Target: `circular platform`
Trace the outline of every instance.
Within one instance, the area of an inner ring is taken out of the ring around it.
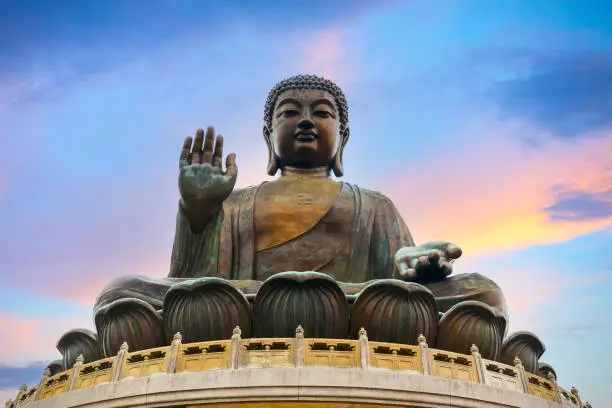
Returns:
[[[472,382],[423,375],[417,372],[380,369],[365,370],[345,368],[305,367],[301,368],[248,368],[168,374],[162,373],[140,378],[126,378],[114,383],[104,383],[28,404],[32,408],[54,408],[89,407],[93,408],[178,407],[225,407],[243,404],[253,407],[270,408],[301,407],[305,408],[350,407],[448,407],[483,408],[487,407],[558,408],[559,404],[527,394]]]
[[[22,389],[14,402],[7,402],[8,408],[73,408],[182,407],[186,408],[231,406],[246,404],[250,407],[355,407],[367,406],[491,408],[495,407],[536,408],[555,407],[580,408],[581,404],[577,396],[558,386],[554,378],[545,379],[526,371],[517,357],[513,366],[482,358],[476,346],[472,346],[469,355],[429,348],[424,336],[419,336],[418,344],[412,345],[369,341],[364,330],[360,330],[359,339],[330,339],[304,338],[303,330],[299,327],[294,338],[242,338],[237,327],[231,339],[225,340],[182,344],[181,334],[175,335],[171,345],[154,349],[129,351],[127,343],[123,344],[115,357],[86,363],[80,355],[72,369],[53,374],[46,370],[37,386]]]

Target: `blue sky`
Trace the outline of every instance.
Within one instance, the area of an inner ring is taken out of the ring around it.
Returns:
[[[345,156],[345,180],[384,192],[394,200],[418,243],[431,239],[453,240],[464,247],[465,256],[457,264],[458,272],[478,271],[492,277],[503,286],[510,303],[512,328],[536,331],[548,347],[543,359],[555,367],[565,388],[575,385],[596,406],[604,406],[605,343],[611,332],[609,316],[612,269],[612,84],[612,26],[607,21],[612,7],[606,1],[348,1],[299,3],[200,1],[49,2],[0,0],[0,274],[0,331],[16,335],[0,340],[0,395],[12,396],[21,382],[35,383],[43,362],[57,357],[53,340],[72,327],[91,327],[91,304],[108,279],[126,274],[165,275],[168,267],[178,194],[176,184],[177,160],[182,138],[212,123],[225,137],[227,151],[236,151],[240,186],[264,181],[266,152],[261,135],[264,98],[276,81],[302,71],[328,76],[344,88],[350,104],[351,138]]]

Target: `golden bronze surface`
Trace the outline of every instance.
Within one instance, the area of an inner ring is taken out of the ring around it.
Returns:
[[[257,195],[254,212],[255,222],[256,251],[261,251],[284,243],[302,235],[314,228],[317,224],[330,210],[341,191],[342,184],[327,178],[312,178],[295,175],[282,178],[262,185]]]

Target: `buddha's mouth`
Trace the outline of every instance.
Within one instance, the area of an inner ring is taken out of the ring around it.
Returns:
[[[302,142],[312,142],[318,139],[318,135],[315,133],[311,131],[301,131],[296,133],[295,137],[297,141]]]

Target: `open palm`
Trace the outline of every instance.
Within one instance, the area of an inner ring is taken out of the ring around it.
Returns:
[[[203,130],[197,130],[194,142],[191,137],[186,137],[181,153],[179,163],[179,189],[182,200],[189,207],[210,206],[220,206],[225,199],[230,195],[235,185],[238,171],[235,161],[235,154],[229,154],[226,159],[226,171],[222,170],[223,138],[220,134],[215,138],[214,128],[208,127],[205,136]]]

